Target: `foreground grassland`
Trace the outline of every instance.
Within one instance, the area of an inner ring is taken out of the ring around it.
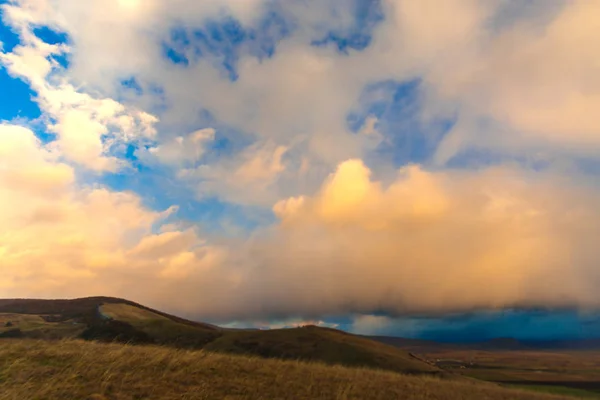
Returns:
[[[199,351],[183,350],[154,346],[136,346],[67,340],[59,341],[40,341],[25,339],[0,339],[0,400],[25,400],[79,399],[98,400],[168,399],[400,399],[414,400],[435,399],[477,399],[488,400],[539,399],[565,399],[570,398],[503,388],[490,384],[466,380],[443,379],[427,376],[408,376],[390,372],[311,363],[256,358]]]

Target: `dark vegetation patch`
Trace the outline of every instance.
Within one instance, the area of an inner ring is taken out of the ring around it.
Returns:
[[[94,340],[106,342],[116,342],[136,344],[150,344],[155,342],[154,339],[144,332],[136,329],[128,323],[115,320],[105,320],[97,322],[95,321],[79,336],[85,340]]]
[[[22,331],[20,329],[16,328],[15,329],[11,329],[4,332],[0,332],[0,338],[20,338],[24,337],[24,335]]]

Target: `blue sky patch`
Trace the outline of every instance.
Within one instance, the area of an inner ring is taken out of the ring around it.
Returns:
[[[518,340],[527,341],[587,339],[600,337],[600,317],[599,313],[582,314],[574,310],[526,310],[511,309],[502,311],[476,311],[468,313],[434,317],[400,317],[392,318],[377,328],[374,328],[371,334],[430,340],[449,343],[465,343],[480,342],[497,338],[513,338]],[[352,323],[349,321],[341,327],[352,330]]]
[[[170,47],[167,43],[163,43],[162,47],[164,56],[173,63],[179,65],[188,66],[190,62],[186,55],[181,51],[178,50],[173,47]]]
[[[5,24],[0,23],[0,41],[2,44],[2,52],[11,52],[16,46],[20,44],[20,39],[18,34],[13,31],[12,27]],[[2,13],[0,12],[0,17],[2,17]],[[3,9],[0,7],[0,11]]]
[[[11,120],[18,118],[36,119],[41,116],[41,111],[35,100],[36,93],[30,87],[27,83],[20,79],[12,77],[7,73],[6,69],[0,66],[0,85],[1,89],[0,98],[0,120]]]
[[[330,31],[322,38],[312,41],[312,46],[327,46],[333,44],[339,52],[347,54],[350,49],[358,51],[363,50],[371,44],[373,30],[384,20],[384,16],[380,0],[356,0],[354,13],[355,19],[353,26],[345,32]]]
[[[143,93],[143,89],[139,82],[137,81],[135,77],[131,77],[127,79],[123,79],[121,82],[121,86],[126,90],[131,91],[136,94],[138,95],[142,95]]]
[[[33,33],[41,40],[48,44],[53,45],[66,44],[69,42],[69,38],[66,33],[57,31],[50,28],[51,27],[44,26],[40,27],[33,28]]]
[[[132,164],[132,168],[126,169],[118,173],[109,173],[102,176],[99,183],[105,185],[114,191],[133,191],[141,197],[145,206],[154,210],[164,210],[173,205],[178,205],[177,219],[198,224],[204,233],[228,236],[240,234],[245,234],[266,222],[270,223],[275,220],[271,211],[256,207],[231,204],[214,197],[210,197],[199,200],[189,186],[181,184],[168,169],[148,167],[139,163],[135,155],[135,146],[130,145],[127,151],[129,160]],[[239,232],[231,231],[232,224]]]
[[[275,52],[277,43],[288,35],[291,30],[290,24],[279,14],[274,9],[264,15],[255,28],[245,28],[235,19],[228,17],[218,20],[207,20],[203,26],[192,29],[186,29],[182,27],[176,27],[171,30],[169,39],[163,43],[163,53],[165,57],[175,64],[187,66],[201,59],[210,60],[229,80],[234,81],[238,79],[237,64],[240,57],[246,55],[262,59],[272,57]]]
[[[347,122],[350,129],[354,132],[359,132],[369,116],[378,118],[377,127],[378,132],[383,135],[384,139],[377,151],[379,157],[391,159],[395,166],[400,166],[409,163],[426,163],[433,155],[440,138],[454,126],[454,120],[445,118],[426,121],[421,118],[422,111],[421,96],[421,83],[419,79],[415,79],[403,82],[389,81],[378,82],[368,86],[363,92],[359,101],[359,108],[348,115]]]
[[[70,65],[71,61],[71,56],[67,53],[63,53],[61,54],[55,54],[50,57],[58,64],[58,65],[64,69],[68,69]]]

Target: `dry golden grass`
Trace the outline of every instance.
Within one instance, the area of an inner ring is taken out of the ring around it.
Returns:
[[[0,400],[29,400],[75,399],[102,400],[159,399],[387,399],[479,399],[483,400],[544,399],[560,399],[560,397],[506,389],[491,384],[460,380],[443,380],[431,377],[406,376],[390,372],[287,361],[236,356],[199,351],[190,351],[152,346],[134,346],[77,341],[46,342],[42,341],[0,339]]]

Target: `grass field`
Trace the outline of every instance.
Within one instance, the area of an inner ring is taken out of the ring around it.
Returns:
[[[410,376],[389,372],[293,361],[275,360],[154,346],[136,346],[79,341],[38,341],[26,339],[0,339],[0,400],[24,400],[85,399],[89,400],[178,399],[394,399],[418,400],[455,399],[508,400],[528,399],[535,400],[568,399],[564,397],[504,388],[491,384],[467,380],[442,379],[428,376]]]
[[[583,397],[600,398],[600,351],[526,351],[508,350],[490,351],[459,349],[445,349],[420,352],[420,356],[448,370],[478,379],[508,384],[539,391],[577,395]]]

